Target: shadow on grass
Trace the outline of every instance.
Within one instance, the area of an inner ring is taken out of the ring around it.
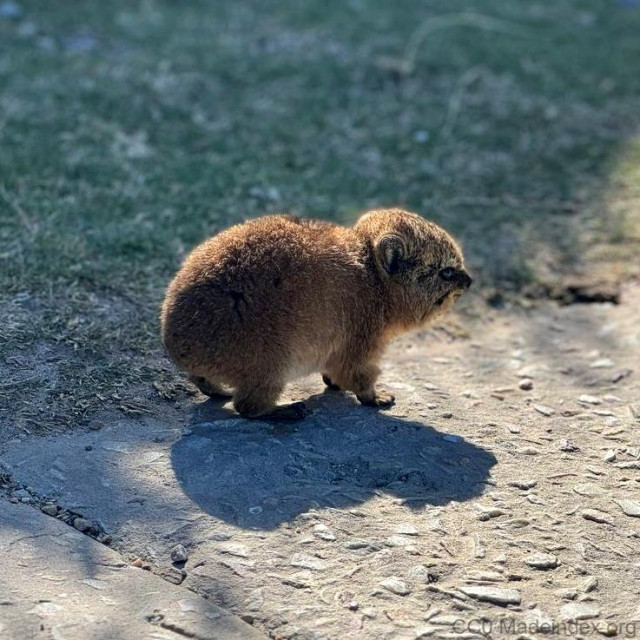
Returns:
[[[392,494],[413,510],[429,505],[444,505],[452,501],[464,501],[482,494],[495,459],[491,453],[456,436],[447,436],[424,424],[404,420],[355,405],[349,398],[335,394],[320,394],[309,398],[308,405],[314,414],[294,427],[275,427],[266,423],[250,422],[239,418],[195,425],[191,434],[177,441],[172,448],[172,464],[177,479],[185,493],[206,513],[239,527],[271,530],[311,509],[354,507],[379,493]]]

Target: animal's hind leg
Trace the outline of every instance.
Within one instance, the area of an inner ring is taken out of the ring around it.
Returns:
[[[240,415],[246,418],[259,418],[267,420],[286,421],[295,421],[304,418],[306,414],[305,405],[300,402],[287,405],[276,405],[277,400],[284,387],[284,383],[271,381],[267,382],[263,381],[261,383],[250,386],[248,384],[239,387],[234,394],[234,406]]]
[[[207,379],[207,378],[200,376],[190,375],[189,380],[204,394],[212,398],[231,398],[233,394]]]

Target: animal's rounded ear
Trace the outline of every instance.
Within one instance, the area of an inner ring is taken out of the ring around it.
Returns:
[[[393,275],[400,271],[406,258],[407,250],[403,239],[398,234],[388,234],[381,237],[376,246],[378,260],[384,269],[389,275]]]

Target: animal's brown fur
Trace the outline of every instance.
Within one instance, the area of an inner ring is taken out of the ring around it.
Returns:
[[[162,312],[162,337],[171,358],[208,395],[222,394],[225,387],[232,390],[235,409],[245,417],[271,416],[284,419],[301,417],[300,404],[277,408],[276,402],[288,380],[317,371],[322,373],[326,384],[353,391],[363,404],[386,407],[395,401],[392,395],[374,386],[379,374],[378,362],[386,344],[397,333],[421,327],[451,306],[472,281],[464,269],[463,256],[456,242],[441,228],[412,213],[395,209],[368,212],[351,228],[284,215],[268,216],[229,228],[198,246],[188,257],[168,289]]]

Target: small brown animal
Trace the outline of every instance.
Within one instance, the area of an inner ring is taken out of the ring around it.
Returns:
[[[328,387],[352,390],[363,405],[390,407],[395,397],[374,385],[381,371],[377,364],[388,341],[398,333],[421,327],[448,308],[473,282],[465,270],[461,249],[443,229],[413,213],[394,209],[368,212],[351,228],[285,215],[266,216],[228,229],[201,244],[190,254],[169,287],[162,311],[162,338],[170,356],[202,392],[210,396],[232,396],[236,410],[246,418],[300,419],[305,413],[303,403],[279,406],[275,403],[289,380],[319,371]]]

